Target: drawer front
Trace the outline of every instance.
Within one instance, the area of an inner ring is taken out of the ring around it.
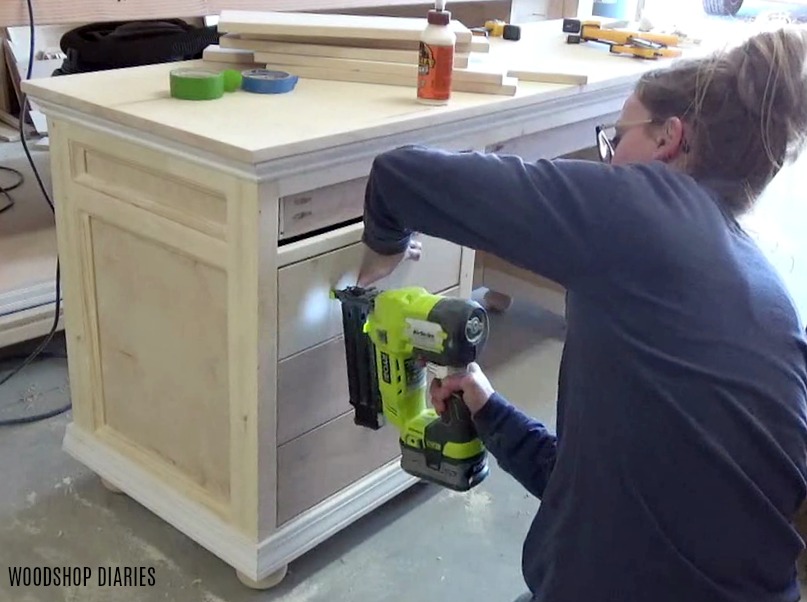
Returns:
[[[280,198],[279,233],[280,240],[291,238],[361,217],[363,213],[364,196],[367,178],[363,177],[310,191]]]
[[[353,410],[350,406],[344,340],[341,335],[322,344],[280,362],[278,367],[277,404],[277,436],[278,444],[284,444],[318,427],[348,411],[352,414]],[[448,296],[456,296],[460,290],[456,287],[442,293]]]
[[[348,389],[346,360],[343,337],[337,337],[314,348],[282,361],[278,364],[277,387],[277,442],[281,445],[323,424],[347,411],[352,410],[348,400]]]
[[[342,334],[341,308],[338,302],[330,298],[330,290],[355,284],[364,250],[361,242],[284,267],[278,271],[278,345],[279,359],[284,359]],[[375,284],[379,288],[395,288],[403,286],[420,286],[432,292],[438,292],[460,285],[462,247],[451,243],[430,237],[420,236],[423,247],[423,254],[419,262],[407,261],[400,265],[393,274]]]
[[[355,425],[353,421],[353,413],[349,412],[308,433],[278,447],[277,488],[277,523],[281,525],[338,492],[352,483],[399,456],[400,452],[398,431],[388,426],[376,431]]]

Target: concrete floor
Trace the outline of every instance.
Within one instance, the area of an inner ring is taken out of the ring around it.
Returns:
[[[286,580],[272,592],[252,592],[242,587],[229,567],[126,496],[109,493],[93,475],[59,449],[69,413],[38,424],[0,429],[0,600],[18,602],[149,602],[168,600],[179,602],[231,602],[254,601],[312,602],[340,600],[397,601],[404,597],[426,599],[509,601],[521,593],[520,546],[538,503],[493,464],[489,481],[464,496],[425,485],[414,488],[292,564]],[[494,317],[492,338],[483,362],[491,378],[503,393],[554,427],[557,362],[562,345],[563,321],[545,312],[517,303],[505,317]],[[10,588],[7,566],[45,566],[155,566],[158,584],[151,588]],[[68,399],[65,360],[56,358],[34,364],[0,390],[0,408],[24,396],[40,407],[52,407]]]

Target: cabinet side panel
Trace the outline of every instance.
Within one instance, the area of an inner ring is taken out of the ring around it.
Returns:
[[[77,408],[76,423],[87,437],[119,453],[188,499],[198,502],[229,523],[235,515],[230,464],[231,386],[228,310],[229,269],[222,207],[234,201],[231,177],[202,170],[188,157],[167,155],[72,122],[56,128],[54,154],[59,187],[60,235],[71,360],[71,393]],[[118,486],[135,496],[138,483],[116,474]]]
[[[210,498],[209,505],[225,507],[230,498],[226,296],[227,280],[225,272],[166,246],[105,222],[100,216],[90,219],[98,335],[103,389],[103,421],[108,430],[139,449],[153,462],[162,464],[182,480],[187,480]]]

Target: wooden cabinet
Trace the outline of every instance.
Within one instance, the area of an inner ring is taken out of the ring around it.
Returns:
[[[416,481],[400,470],[398,435],[392,427],[374,431],[356,426],[349,403],[340,304],[329,297],[331,289],[354,284],[363,253],[361,215],[365,182],[374,154],[318,175],[301,169],[287,177],[250,177],[249,169],[217,168],[187,153],[150,144],[146,136],[129,135],[49,108],[54,189],[58,200],[57,226],[62,268],[74,418],[67,430],[64,449],[100,475],[107,484],[131,496],[234,566],[244,582],[258,588],[276,582],[289,560]],[[469,295],[474,252],[442,240],[421,236],[425,253],[420,261],[406,263],[378,286],[420,285],[434,292]],[[307,215],[298,219],[289,213],[306,206]]]
[[[293,531],[321,516],[317,507],[351,486],[367,490],[350,502],[373,506],[381,501],[375,488],[386,478],[390,495],[413,481],[397,470],[398,440],[392,428],[376,432],[355,426],[348,397],[340,305],[329,297],[331,289],[355,283],[363,249],[360,224],[336,225],[328,239],[311,235],[284,249],[278,228],[284,203],[270,194],[276,183],[250,182],[82,125],[53,117],[51,128],[54,170],[60,202],[59,228],[67,304],[70,371],[75,417],[67,432],[66,449],[102,475],[107,482],[148,504],[149,497],[167,489],[180,496],[197,521],[184,527],[194,537],[213,526],[255,546],[288,525]],[[421,285],[435,292],[470,291],[471,252],[445,241],[424,237],[424,259],[404,265],[379,286]],[[322,194],[322,188],[307,193],[324,217],[339,215],[347,194]],[[250,580],[267,576],[254,570],[238,569]],[[164,513],[164,502],[155,498],[152,507]],[[362,198],[353,180],[346,187]]]

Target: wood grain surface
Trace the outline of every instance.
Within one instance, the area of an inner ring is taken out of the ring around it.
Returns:
[[[272,36],[276,35],[333,38],[417,41],[427,24],[425,18],[390,17],[369,15],[324,14],[295,12],[226,10],[221,13],[219,28],[220,32],[253,36]],[[469,44],[473,34],[461,23],[453,19],[451,26],[457,37],[457,44]]]

